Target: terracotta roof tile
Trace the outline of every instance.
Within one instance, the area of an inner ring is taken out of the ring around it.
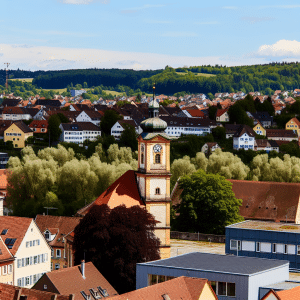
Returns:
[[[21,288],[16,286],[0,283],[0,299],[3,300],[10,300],[21,299],[20,296],[27,296],[26,300],[54,300],[52,299],[61,300],[69,300],[69,294],[68,296],[64,295],[59,295],[52,293],[41,291],[30,289],[25,288]]]
[[[6,261],[7,260],[13,260],[14,258],[13,256],[7,247],[4,242],[5,238],[4,237],[4,241],[0,235],[0,262],[4,260]]]
[[[279,297],[280,300],[300,300],[300,286],[293,288],[289,290],[284,290],[276,292]]]
[[[212,289],[208,284],[208,279],[195,278],[182,276],[177,278],[170,280],[157,284],[143,288],[111,298],[109,299],[116,300],[139,300],[143,299],[152,300],[157,300],[168,299],[162,296],[165,295],[169,296],[169,299],[173,299],[198,300],[206,284],[208,285],[211,290],[211,294],[215,297],[216,300],[218,299]]]
[[[42,233],[47,229],[52,233],[50,234],[57,234],[53,241],[52,240],[49,244],[52,246],[62,247],[64,246],[63,239],[64,236],[69,234],[79,223],[81,218],[79,217],[71,217],[59,216],[41,215],[37,215],[35,221],[37,225]]]
[[[97,289],[99,285],[102,289],[106,289],[110,297],[119,294],[117,292],[91,262],[87,262],[89,263],[85,263],[85,279],[83,278],[80,265],[68,268],[65,268],[47,273],[43,275],[41,279],[35,285],[32,289],[39,289],[43,288],[42,283],[44,282],[43,277],[48,278],[52,283],[60,294],[64,295],[75,294],[75,300],[84,299],[80,292],[84,291],[89,294],[89,289]]]
[[[6,190],[7,184],[7,170],[5,169],[0,169],[0,190]]]
[[[28,229],[28,228],[33,220],[34,219],[21,217],[7,216],[0,216],[0,234],[2,238],[4,241],[4,243],[7,238],[13,239],[17,239],[16,240],[12,248],[13,249],[9,249],[12,254],[15,255]],[[8,229],[7,233],[5,235],[1,235],[1,234],[4,229]]]
[[[229,110],[227,109],[218,109],[216,113],[216,117],[220,117],[221,116]]]
[[[124,204],[127,208],[135,205],[139,205],[144,207],[144,204],[140,196],[136,179],[135,172],[130,170],[124,174],[117,180],[92,203],[81,209],[76,213],[79,215],[85,215],[90,209],[94,205],[98,205],[107,204],[111,208]]]
[[[300,183],[294,183],[270,182],[238,180],[229,180],[232,184],[232,189],[235,194],[236,198],[244,200],[240,209],[240,214],[246,219],[252,219],[267,220],[296,222],[296,214],[299,206],[300,188]]]

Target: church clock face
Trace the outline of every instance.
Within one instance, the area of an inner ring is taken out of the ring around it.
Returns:
[[[153,151],[156,153],[160,153],[162,149],[162,146],[158,144],[157,144],[153,147]]]

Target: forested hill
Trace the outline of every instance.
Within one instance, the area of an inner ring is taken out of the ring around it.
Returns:
[[[179,92],[200,93],[232,92],[243,91],[246,93],[253,91],[259,91],[265,94],[271,94],[276,90],[292,90],[296,88],[300,88],[300,63],[274,63],[266,65],[238,66],[239,67],[211,66],[202,66],[186,68],[180,68],[174,69],[168,66],[163,70],[151,70],[139,71],[119,69],[88,69],[53,71],[38,71],[34,72],[26,71],[9,71],[9,74],[15,78],[29,77],[34,78],[33,83],[37,87],[41,87],[45,89],[57,89],[79,84],[91,87],[100,85],[115,88],[119,85],[127,86],[135,90],[139,89],[144,92],[151,92],[153,82],[156,82],[156,90],[158,94],[163,93],[169,95]],[[0,84],[4,84],[5,74],[5,70],[0,70],[1,80]]]

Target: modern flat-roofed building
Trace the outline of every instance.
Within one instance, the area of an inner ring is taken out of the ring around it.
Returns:
[[[296,224],[275,222],[270,222],[250,220],[238,223],[226,227],[226,243],[225,250],[226,254],[231,254],[251,257],[255,257],[271,259],[286,260],[290,261],[290,268],[300,270],[300,225]]]
[[[258,300],[260,287],[276,283],[285,281],[289,279],[289,262],[280,260],[264,259],[253,257],[246,257],[230,255],[222,255],[206,253],[194,252],[166,259],[137,264],[136,288],[139,289],[151,285],[155,282],[159,283],[172,278],[183,276],[201,278],[205,278],[209,280],[219,299],[225,300],[229,299]]]

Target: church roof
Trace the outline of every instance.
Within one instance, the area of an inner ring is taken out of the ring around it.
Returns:
[[[139,193],[138,184],[137,184],[135,172],[133,170],[129,170],[124,174],[103,192],[95,201],[84,207],[77,212],[77,215],[83,215],[87,214],[93,205],[98,205],[107,204],[111,209],[115,207],[123,204],[127,207],[129,207],[137,205],[141,206],[145,206],[143,202]]]
[[[168,140],[175,139],[175,136],[174,138],[169,136],[167,133],[163,132],[145,132],[141,133],[141,135],[144,140],[150,140],[156,137],[157,136],[161,136],[166,139]]]

